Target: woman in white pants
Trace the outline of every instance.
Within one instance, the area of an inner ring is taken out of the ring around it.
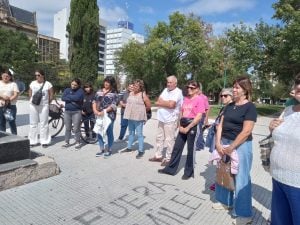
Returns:
[[[33,147],[39,145],[39,143],[45,148],[50,144],[51,140],[51,136],[49,132],[48,120],[49,114],[49,102],[51,102],[53,98],[53,87],[51,83],[45,80],[45,76],[44,71],[40,70],[36,70],[35,73],[36,80],[32,81],[30,85],[29,93],[30,101],[30,128],[28,137],[30,141],[30,146]],[[32,104],[32,96],[41,89],[42,87],[42,99],[39,105]],[[40,132],[38,132],[38,127],[38,123],[40,123]],[[38,140],[38,133],[40,133],[40,140]]]

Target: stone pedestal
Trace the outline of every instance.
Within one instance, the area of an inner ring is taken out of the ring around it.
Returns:
[[[19,136],[6,133],[0,131],[0,164],[16,161],[30,158],[30,153],[29,140]]]

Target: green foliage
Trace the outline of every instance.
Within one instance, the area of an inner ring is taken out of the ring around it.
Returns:
[[[0,64],[4,67],[12,68],[16,74],[15,75],[15,79],[21,80],[25,83],[27,87],[32,77],[32,71],[34,67],[37,60],[37,47],[35,42],[27,37],[24,33],[18,32],[14,32],[10,30],[7,30],[0,28],[0,41],[1,45],[0,52]]]
[[[208,26],[198,17],[191,15],[186,16],[177,12],[175,12],[169,16],[169,22],[158,22],[157,25],[152,28],[148,27],[148,37],[145,44],[140,44],[133,42],[130,43],[117,53],[118,61],[115,65],[119,71],[126,71],[129,80],[141,78],[148,84],[149,91],[153,92],[157,92],[163,88],[165,84],[165,78],[170,75],[176,75],[180,86],[186,82],[186,75],[191,74],[193,79],[202,80],[205,76],[203,69],[209,54],[209,46],[207,41],[209,34]]]
[[[97,73],[99,57],[98,53],[99,31],[99,11],[96,0],[71,0],[71,8],[69,22],[67,29],[69,33],[70,43],[70,69],[73,77],[80,77],[84,82],[88,81],[93,83],[97,78]]]

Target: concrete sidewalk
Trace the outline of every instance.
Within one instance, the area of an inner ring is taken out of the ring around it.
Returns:
[[[114,154],[108,159],[94,157],[98,149],[97,144],[91,145],[86,145],[77,151],[73,148],[65,149],[61,148],[64,138],[63,132],[53,140],[53,145],[45,149],[38,147],[32,149],[36,151],[54,157],[62,172],[57,176],[0,192],[0,225],[42,225],[67,224],[94,225],[98,224],[137,225],[175,225],[179,224],[198,225],[231,225],[231,215],[226,211],[216,211],[211,208],[215,193],[208,188],[214,181],[214,168],[208,165],[209,151],[197,152],[196,157],[195,179],[181,180],[185,158],[185,150],[178,174],[174,176],[158,174],[157,170],[161,168],[159,163],[148,162],[148,158],[153,155],[155,144],[157,122],[155,112],[152,119],[147,122],[144,128],[146,153],[142,159],[137,160],[135,157],[136,153],[126,153],[122,154],[118,152],[126,147],[126,141],[114,143]],[[271,176],[265,172],[260,164],[258,144],[258,140],[267,135],[270,118],[260,117],[254,128],[254,158],[252,170],[253,204],[253,224],[265,224],[270,212],[271,186]],[[18,101],[18,134],[25,137],[28,133],[29,107],[27,101]],[[119,133],[119,115],[114,126],[115,140]]]

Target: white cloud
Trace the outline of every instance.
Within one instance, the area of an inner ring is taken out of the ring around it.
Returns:
[[[42,0],[10,0],[10,4],[19,8],[27,10],[32,12],[36,12],[37,18],[37,22],[39,33],[52,36],[53,32],[53,20],[54,14],[66,7],[70,9],[70,0],[54,0],[50,1]],[[120,20],[128,19],[128,16],[125,10],[117,6],[107,7],[102,7],[102,4],[97,4],[101,6],[100,11],[100,18],[106,21],[110,24],[116,24]]]
[[[178,9],[176,10],[186,13],[190,13],[192,12],[199,15],[208,15],[216,13],[222,13],[227,12],[233,10],[245,10],[253,8],[255,5],[255,1],[251,0],[221,0],[223,1],[217,0],[194,0],[193,2],[186,6]]]
[[[152,7],[148,6],[141,6],[139,10],[140,13],[150,14],[154,14],[154,9]]]
[[[232,25],[239,26],[240,22],[241,21],[234,21],[232,22],[217,22],[211,23],[213,28],[213,31],[214,35],[220,35],[224,34],[224,32],[228,29],[232,28],[234,26]],[[243,22],[243,24],[249,27],[254,28],[255,28],[255,23],[247,22]]]
[[[110,24],[116,23],[117,22],[121,20],[128,20],[128,16],[125,10],[124,9],[117,6],[116,6],[112,8],[108,8],[102,7],[100,9],[100,18],[106,21]]]
[[[19,8],[27,10],[32,12],[36,12],[37,22],[39,33],[47,35],[52,35],[53,31],[53,18],[54,14],[64,8],[69,7],[70,3],[70,0],[54,0],[50,1],[38,0],[10,0],[10,4]]]

